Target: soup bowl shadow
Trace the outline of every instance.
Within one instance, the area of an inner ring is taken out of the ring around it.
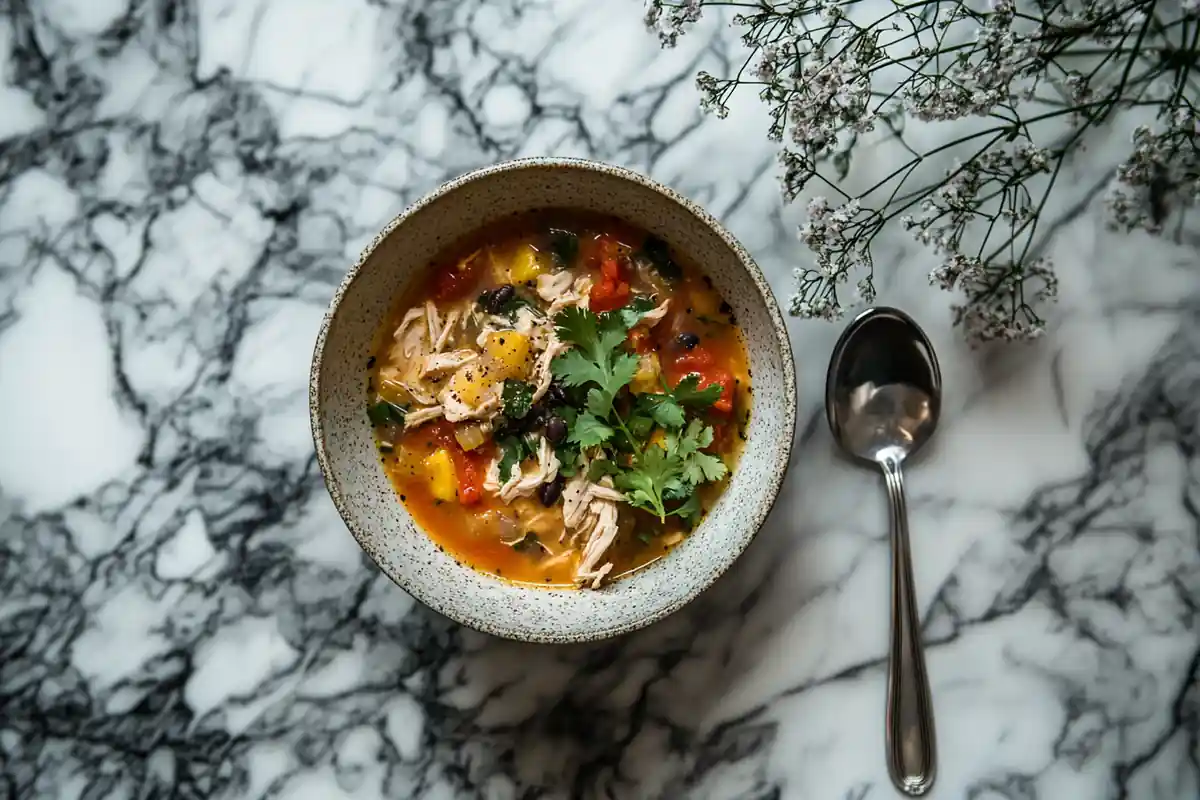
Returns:
[[[570,642],[602,639],[641,628],[683,607],[730,567],[756,534],[774,503],[789,462],[796,417],[794,365],[784,321],[763,274],[743,247],[707,212],[672,190],[632,171],[586,160],[541,158],[512,161],[474,171],[441,186],[396,217],[366,248],[335,293],[318,335],[310,375],[309,406],[314,445],[329,493],[352,535],[385,574],[421,602],[459,623],[506,638],[540,642]],[[531,211],[550,208],[573,209],[615,216],[656,235],[707,275],[733,309],[750,362],[753,399],[744,449],[726,490],[698,528],[665,557],[598,590],[557,590],[517,585],[457,563],[419,528],[397,498],[380,462],[367,414],[367,365],[379,328],[396,299],[410,292],[438,252],[482,226]]]

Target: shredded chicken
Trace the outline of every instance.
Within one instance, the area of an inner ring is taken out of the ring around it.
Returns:
[[[431,300],[427,300],[424,306],[428,339],[431,345],[438,339],[442,331],[442,327],[441,318],[438,312],[436,304]]]
[[[424,360],[421,371],[422,376],[437,374],[458,368],[477,359],[479,354],[470,350],[460,349],[445,353],[438,353],[428,356]]]
[[[503,484],[500,483],[499,466],[500,460],[496,459],[491,463],[484,483],[485,489],[498,495],[503,502],[510,503],[520,497],[532,495],[543,484],[554,480],[557,476],[560,463],[549,441],[544,437],[540,437],[540,442],[537,457],[537,466],[528,471],[518,465]]]
[[[642,321],[649,327],[654,327],[665,316],[669,309],[670,303],[670,299],[664,301],[655,308],[643,316]]]
[[[433,347],[435,353],[440,353],[448,341],[453,331],[455,325],[460,314],[457,310],[449,312],[445,321],[444,326]]]
[[[565,526],[574,530],[574,537],[587,537],[580,562],[576,570],[576,580],[581,583],[590,583],[593,588],[597,588],[602,580],[612,569],[611,561],[600,566],[600,561],[617,536],[618,503],[623,499],[623,495],[612,488],[610,479],[606,477],[599,484],[589,482],[586,477],[586,470],[581,470],[565,486],[563,492],[563,513]]]
[[[535,389],[533,396],[533,402],[539,401],[549,389],[553,379],[551,368],[552,360],[571,346],[559,340],[556,335],[551,334],[546,347],[539,356],[535,364],[533,374]]]
[[[412,358],[422,349],[422,339],[425,329],[413,326],[425,313],[422,309],[414,307],[408,311],[395,331],[393,339],[396,343],[389,355],[393,363],[403,360],[399,357]]]
[[[543,273],[537,277],[537,293],[542,300],[548,303],[553,303],[569,291],[572,285],[573,277],[570,272],[563,271],[556,273]]]
[[[551,304],[546,313],[551,317],[563,309],[574,305],[587,310],[592,282],[591,278],[587,276],[581,276],[571,283],[569,273],[564,272],[551,275],[542,274],[538,278],[538,293],[541,298]]]
[[[440,353],[448,341],[463,312],[458,309],[453,309],[448,312],[444,320],[439,313],[436,304],[431,300],[426,300],[424,308],[426,327],[430,349],[434,353]]]
[[[500,407],[500,397],[499,386],[495,388],[486,395],[477,406],[472,406],[464,403],[447,387],[439,396],[443,407],[446,419],[451,422],[457,422],[474,419],[483,420],[490,420],[498,411]]]
[[[437,404],[436,396],[430,391],[428,391],[422,386],[413,382],[401,381],[397,382],[404,390],[408,392],[415,402],[424,406],[432,406]]]
[[[443,416],[444,412],[442,406],[434,406],[430,407],[408,412],[405,417],[405,422],[404,426],[406,430],[417,427],[425,423]]]

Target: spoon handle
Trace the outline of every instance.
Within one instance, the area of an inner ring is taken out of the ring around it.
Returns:
[[[899,459],[887,458],[881,463],[889,496],[892,561],[892,598],[891,637],[886,714],[886,744],[889,774],[897,789],[910,796],[923,795],[932,787],[936,771],[936,740],[929,684],[924,661],[920,624],[915,601],[903,479]]]

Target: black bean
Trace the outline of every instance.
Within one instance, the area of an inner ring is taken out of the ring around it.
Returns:
[[[515,293],[514,287],[510,284],[506,284],[499,287],[490,293],[487,304],[489,312],[496,314],[501,313],[507,303],[511,301]]]
[[[687,350],[691,350],[700,343],[700,337],[696,334],[692,332],[683,332],[678,335],[677,338],[678,343]]]
[[[564,441],[567,435],[567,426],[565,421],[561,416],[553,415],[547,420],[545,428],[545,436],[552,444],[559,444]]]
[[[539,499],[543,506],[549,507],[555,504],[561,498],[563,487],[563,478],[559,476],[553,481],[545,483],[540,486],[538,492]]]
[[[565,390],[562,384],[557,381],[553,381],[550,385],[544,398],[547,402],[553,405],[565,405],[568,401]]]

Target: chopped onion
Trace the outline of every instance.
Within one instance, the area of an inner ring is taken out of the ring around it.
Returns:
[[[486,435],[481,425],[477,424],[457,425],[454,434],[458,444],[466,451],[474,450],[486,442]]]

